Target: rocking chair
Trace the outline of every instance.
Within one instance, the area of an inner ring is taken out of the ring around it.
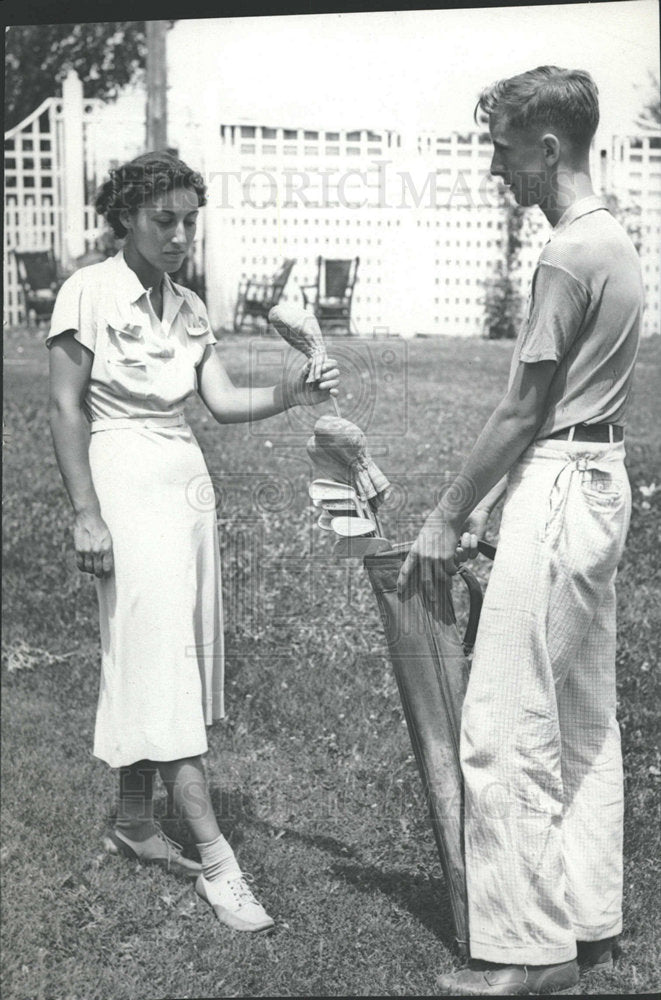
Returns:
[[[48,320],[52,313],[57,293],[62,283],[52,251],[52,249],[37,251],[22,251],[14,250],[13,254],[16,261],[18,278],[23,292],[28,327],[30,327],[32,313],[37,318],[37,326],[41,319]]]
[[[357,276],[359,257],[351,259],[328,259],[320,256],[317,260],[317,279],[315,285],[300,286],[305,306],[312,304],[315,315],[323,332],[333,329],[343,329],[347,334],[351,334],[351,308],[353,291]],[[309,289],[314,289],[314,298],[305,294]]]
[[[246,280],[240,283],[234,318],[234,332],[239,332],[249,316],[253,323],[258,318],[262,318],[268,324],[268,314],[272,307],[278,304],[297,259],[286,259],[281,267],[271,280],[258,281],[253,279]]]

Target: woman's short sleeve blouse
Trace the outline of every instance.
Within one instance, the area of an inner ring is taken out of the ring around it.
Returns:
[[[160,321],[151,307],[149,293],[126,263],[121,252],[114,257],[79,270],[66,280],[57,296],[46,343],[49,348],[57,336],[69,332],[94,355],[85,406],[90,420],[123,417],[148,417],[157,413],[181,413],[185,399],[197,389],[196,369],[204,356],[207,345],[216,343],[204,304],[193,291],[176,284],[165,274],[163,281],[163,313]]]
[[[64,332],[73,331],[75,338],[94,353],[96,342],[96,331],[94,291],[93,283],[89,281],[85,268],[76,272],[65,281],[57,296],[52,315],[49,334],[46,342],[48,347],[54,337]]]

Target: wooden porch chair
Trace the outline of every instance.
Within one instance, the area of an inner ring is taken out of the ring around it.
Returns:
[[[14,250],[13,254],[16,261],[18,278],[23,292],[28,325],[30,327],[33,313],[38,323],[42,319],[49,319],[52,313],[56,296],[62,283],[52,249],[36,251],[24,251]]]
[[[271,308],[278,304],[296,261],[296,258],[284,260],[283,264],[272,279],[259,281],[250,279],[240,282],[234,318],[234,330],[238,333],[249,317],[254,325],[256,319],[262,317],[268,324],[268,314]]]
[[[323,332],[333,329],[343,329],[347,334],[351,334],[351,309],[353,292],[357,277],[359,257],[351,259],[328,259],[320,256],[317,260],[317,279],[315,285],[300,286],[305,306],[312,304],[315,315]],[[314,290],[314,297],[305,293]]]

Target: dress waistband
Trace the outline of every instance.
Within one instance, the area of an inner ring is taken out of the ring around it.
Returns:
[[[179,414],[164,414],[159,416],[149,417],[114,418],[103,418],[93,420],[90,427],[91,433],[108,430],[142,428],[150,428],[157,429],[165,427],[179,427],[184,426],[186,422],[183,413]]]

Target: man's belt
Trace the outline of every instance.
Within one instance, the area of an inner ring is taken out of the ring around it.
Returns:
[[[598,442],[607,443],[611,441],[618,442],[624,439],[624,429],[621,425],[605,423],[590,424],[582,423],[572,427],[563,429],[547,436],[554,439],[564,439],[582,442]]]

